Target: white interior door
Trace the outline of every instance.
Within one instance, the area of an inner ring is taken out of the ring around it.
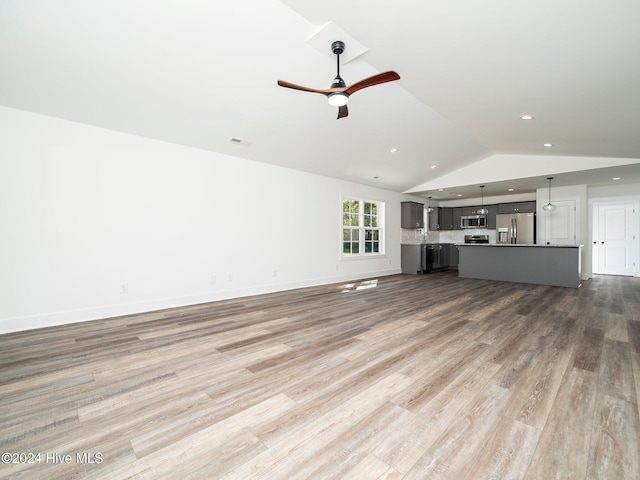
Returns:
[[[610,204],[608,205],[594,205],[593,216],[593,267],[594,273],[616,275],[633,275],[636,253],[633,221],[634,209],[633,204]]]
[[[557,208],[552,211],[544,213],[546,230],[545,235],[547,244],[556,245],[576,245],[576,204],[575,200],[566,200],[564,201],[553,202]]]

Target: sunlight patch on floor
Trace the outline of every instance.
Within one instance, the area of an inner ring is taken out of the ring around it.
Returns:
[[[374,279],[372,280],[368,280],[357,283],[352,283],[346,284],[342,286],[342,293],[348,293],[354,291],[363,290],[377,287],[378,283],[378,279]]]

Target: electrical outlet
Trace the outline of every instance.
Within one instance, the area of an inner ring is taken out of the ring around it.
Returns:
[[[126,283],[122,283],[120,286],[120,292],[121,294],[125,294],[128,293],[129,289],[128,288],[128,284]]]

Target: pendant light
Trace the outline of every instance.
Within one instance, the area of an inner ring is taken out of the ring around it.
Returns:
[[[482,185],[480,186],[481,190],[482,200],[481,199],[482,203],[481,209],[480,209],[476,212],[481,215],[485,215],[488,214],[488,208],[487,210],[484,206],[483,193],[484,185]]]
[[[551,196],[551,180],[555,177],[546,177],[549,182],[549,203],[543,206],[543,210],[547,212],[553,211],[556,207],[556,206],[552,204],[550,200]]]

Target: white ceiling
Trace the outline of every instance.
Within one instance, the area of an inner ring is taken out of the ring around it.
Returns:
[[[3,0],[0,4],[0,105],[390,189],[438,197],[438,179],[496,155],[559,156],[576,159],[557,176],[559,184],[610,184],[617,163],[627,163],[621,182],[640,182],[640,2],[636,0],[484,0],[425,0],[379,1],[240,0],[233,2],[197,0]],[[317,88],[328,88],[335,74],[335,60],[328,42],[324,51],[316,43],[329,21],[364,48],[340,68],[347,85],[383,70],[396,70],[402,79],[360,91],[349,99],[349,117],[336,121],[336,112],[321,95],[277,87],[278,79]],[[514,180],[522,191],[543,187],[549,172],[541,171]],[[506,185],[489,171],[479,181],[497,192]],[[602,158],[597,168],[580,173],[582,157]],[[534,120],[520,120],[522,114],[533,114]],[[466,186],[470,194],[480,183]]]

